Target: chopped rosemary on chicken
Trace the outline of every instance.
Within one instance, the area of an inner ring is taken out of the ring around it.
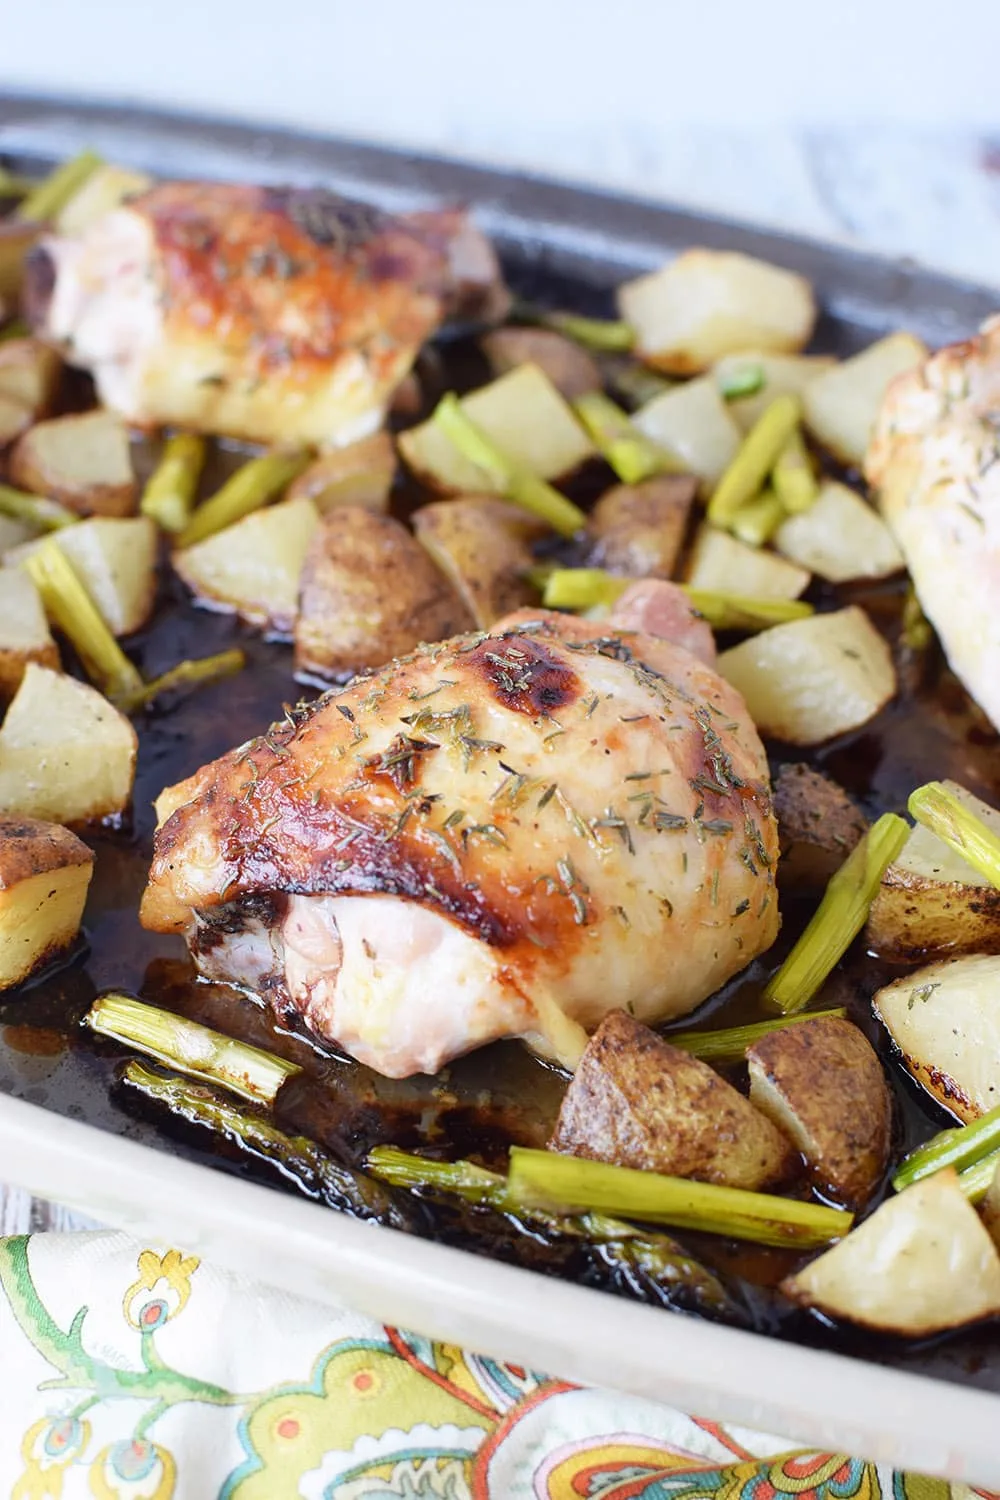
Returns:
[[[177,433],[166,440],[159,463],[147,482],[141,501],[141,511],[170,533],[179,533],[187,526],[193,510],[198,483],[205,459],[206,447],[204,438],[194,433]]]
[[[911,833],[906,821],[894,814],[884,814],[872,826],[830,880],[817,911],[777,972],[773,975],[764,992],[764,1000],[786,1015],[802,1009],[814,996],[862,928],[886,867],[896,858]]]
[[[632,425],[626,413],[601,392],[591,391],[578,396],[573,403],[574,410],[596,446],[620,480],[627,484],[634,484],[660,473],[682,473],[687,467],[683,460],[652,441]]]
[[[953,1167],[960,1173],[1000,1150],[1000,1105],[969,1125],[943,1130],[909,1153],[892,1176],[892,1185],[897,1192],[947,1167]]]
[[[1000,890],[1000,838],[983,823],[969,808],[965,806],[940,782],[931,782],[915,790],[909,798],[908,809],[916,821],[938,836],[994,886]]]
[[[138,671],[119,646],[69,560],[53,538],[37,547],[24,561],[23,565],[35,584],[48,617],[68,637],[92,680],[111,698],[127,697],[142,689],[142,681]]]
[[[70,201],[88,179],[103,163],[103,159],[93,151],[86,150],[55,168],[50,175],[34,187],[23,197],[15,212],[15,217],[20,220],[43,222],[50,220]]]
[[[83,1019],[87,1027],[96,1034],[115,1040],[183,1073],[209,1081],[249,1101],[271,1105],[285,1080],[302,1070],[276,1056],[166,1010],[117,992],[99,996]]]
[[[305,451],[285,452],[278,451],[250,460],[234,473],[215,494],[198,506],[178,537],[178,545],[183,548],[204,540],[274,500],[311,463],[310,455]]]
[[[800,420],[802,404],[794,397],[785,393],[770,403],[749,432],[718,484],[709,502],[708,517],[711,523],[726,529],[730,528],[739,509],[754,499],[767,479],[778,457]]]
[[[847,1234],[855,1216],[850,1212],[813,1203],[641,1171],[559,1153],[514,1147],[511,1152],[508,1186],[511,1202],[522,1210],[533,1208],[553,1213],[605,1213],[774,1246],[802,1248],[826,1244]]]
[[[715,1063],[737,1063],[742,1061],[748,1048],[761,1038],[786,1027],[822,1018],[844,1017],[847,1011],[843,1006],[800,1013],[713,1031],[698,1031],[667,1033],[665,1039],[671,1044],[703,1060]]]

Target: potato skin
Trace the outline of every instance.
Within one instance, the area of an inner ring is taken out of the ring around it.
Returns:
[[[828,777],[803,763],[781,765],[774,782],[774,808],[778,824],[780,856],[777,876],[781,885],[794,890],[823,890],[832,875],[867,831],[867,821],[844,790]]]
[[[72,452],[70,439],[86,446],[91,454],[96,447],[104,446],[109,467],[116,467],[121,454],[120,423],[107,412],[96,410],[51,419],[37,424],[20,437],[11,452],[9,465],[12,482],[27,491],[48,496],[82,516],[123,517],[134,513],[138,489],[129,459],[129,472],[114,480],[100,481],[74,472],[69,460]]]
[[[684,541],[689,514],[697,492],[697,479],[692,475],[662,475],[631,485],[617,485],[600,497],[591,515],[590,530],[595,541],[589,562],[616,575],[639,579],[651,577],[669,580],[673,577]]]
[[[764,1036],[748,1050],[752,1102],[792,1139],[804,1155],[816,1184],[850,1207],[861,1207],[873,1196],[885,1172],[889,1157],[892,1111],[891,1098],[878,1057],[859,1029],[840,1017],[818,1017]]]
[[[368,438],[321,455],[293,481],[284,498],[289,501],[308,497],[320,513],[345,505],[359,505],[382,512],[387,510],[396,467],[396,453],[391,439],[386,431],[379,431]]]
[[[888,867],[870,911],[865,936],[871,950],[893,963],[936,959],[967,954],[1000,955],[1000,893],[995,888],[923,879],[918,873]]]
[[[34,876],[72,865],[93,864],[95,855],[78,836],[66,828],[43,820],[26,817],[0,815],[0,890],[6,890]]]
[[[496,377],[522,364],[532,363],[538,366],[567,400],[602,388],[601,373],[592,356],[579,345],[556,331],[542,328],[508,326],[491,331],[480,340],[480,345]]]
[[[795,1174],[800,1158],[784,1134],[706,1064],[670,1044],[621,1010],[608,1015],[592,1038],[567,1091],[550,1145],[552,1150],[624,1166],[752,1190],[782,1182]]]
[[[519,508],[490,496],[469,496],[434,502],[415,511],[410,519],[417,539],[452,584],[479,629],[487,629],[506,614],[537,601],[537,592],[525,576],[533,561],[528,539],[545,533],[545,527]]]
[[[976,953],[941,961],[911,972],[878,990],[872,1002],[875,1015],[886,1027],[908,1072],[939,1104],[967,1125],[1000,1104],[1000,1007],[996,1004],[1000,988],[1000,957]]]
[[[346,507],[328,512],[314,534],[302,573],[299,614],[295,630],[295,663],[297,672],[334,677],[381,665],[424,641],[438,641],[471,629],[473,623],[465,606],[410,532],[396,520],[359,507]]]

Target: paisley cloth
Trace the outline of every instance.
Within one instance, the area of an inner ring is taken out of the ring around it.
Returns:
[[[0,1240],[0,1495],[16,1500],[294,1500],[717,1500],[952,1500],[968,1500],[975,1492],[836,1455],[794,1451],[780,1438],[702,1421],[647,1401],[575,1386],[315,1304],[219,1270],[168,1246],[147,1247],[119,1233],[27,1236]]]

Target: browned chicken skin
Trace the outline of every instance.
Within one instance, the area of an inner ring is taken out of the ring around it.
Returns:
[[[162,795],[154,861],[141,912],[147,927],[185,934],[203,974],[239,983],[299,1012],[315,1032],[390,1076],[437,1069],[446,1059],[500,1036],[536,1035],[569,1061],[582,1051],[584,1032],[615,1007],[652,1021],[688,1011],[772,942],[779,926],[773,878],[777,844],[764,751],[738,694],[688,648],[636,630],[634,606],[630,629],[523,610],[484,636],[463,636],[419,650],[291,715],[267,735],[234,751]]]
[[[462,210],[448,209],[396,217],[324,191],[197,183],[163,183],[103,217],[78,236],[47,236],[28,265],[27,307],[36,332],[62,347],[69,361],[93,371],[102,401],[138,425],[170,424],[267,443],[341,444],[366,436],[380,425],[391,397],[425,341],[449,315],[501,315],[506,299],[493,250]]]

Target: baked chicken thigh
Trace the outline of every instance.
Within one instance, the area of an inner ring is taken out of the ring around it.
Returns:
[[[26,302],[35,333],[60,346],[69,362],[92,371],[102,403],[138,425],[169,424],[266,443],[341,445],[369,435],[382,423],[389,400],[424,342],[448,315],[502,316],[507,300],[493,250],[462,210],[452,209],[396,217],[324,191],[199,183],[163,183],[99,219],[77,236],[47,236],[29,259]]]
[[[593,1028],[615,1007],[651,1023],[687,1012],[774,941],[779,924],[774,878],[777,844],[765,754],[741,698],[690,645],[704,652],[706,632],[672,584],[644,603],[624,600],[629,630],[540,611],[520,611],[484,635],[461,636],[420,650],[294,711],[264,736],[240,747],[161,795],[154,861],[141,910],[146,927],[184,934],[202,974],[265,995],[279,1011],[297,1011],[314,1033],[390,1077],[436,1071],[446,1060],[496,1038],[527,1036],[572,1065]],[[643,611],[686,632],[683,646],[634,628]]]
[[[936,629],[952,669],[994,723],[1000,729],[1000,622],[996,610],[1000,592],[1000,320],[999,316],[986,323],[977,337],[942,349],[916,369],[898,378],[890,387],[883,404],[866,460],[866,473],[903,553],[921,606]]]

